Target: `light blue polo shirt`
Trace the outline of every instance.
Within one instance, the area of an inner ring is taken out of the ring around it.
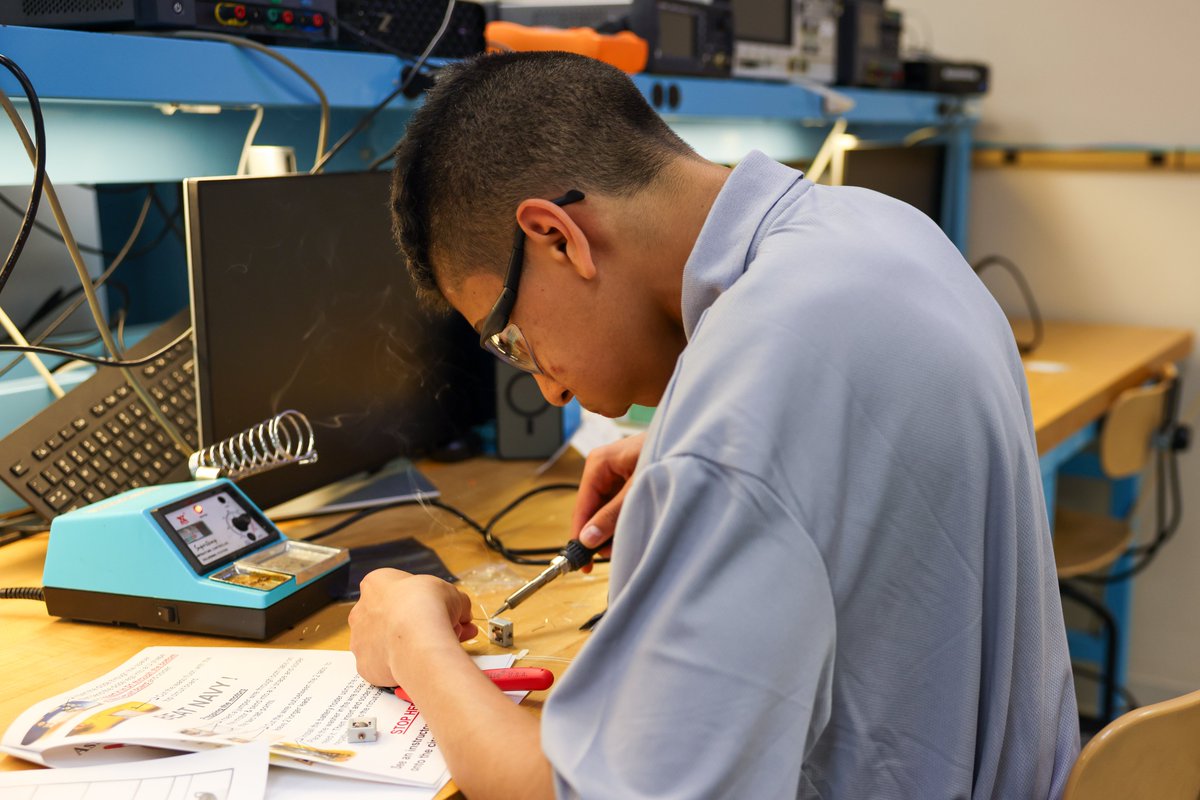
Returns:
[[[1057,798],[1078,752],[1078,722],[1025,378],[1007,320],[956,249],[927,217],[903,203],[864,189],[818,187],[793,170],[754,152],[733,171],[712,209],[684,271],[683,318],[689,339],[652,425],[617,531],[608,612],[546,704],[542,733],[560,796],[596,798]]]

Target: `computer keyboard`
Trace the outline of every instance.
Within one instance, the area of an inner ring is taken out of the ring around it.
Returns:
[[[0,441],[0,478],[46,519],[135,487],[190,479],[186,459],[117,368],[104,367]],[[188,338],[148,365],[131,368],[165,417],[173,422],[191,449],[197,448],[193,345]],[[190,315],[185,310],[153,331],[127,352],[126,358],[138,358],[154,352],[181,335],[190,323]]]

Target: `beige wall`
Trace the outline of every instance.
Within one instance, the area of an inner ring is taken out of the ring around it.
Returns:
[[[912,44],[929,44],[940,56],[983,59],[993,67],[993,90],[984,103],[979,138],[986,141],[1062,145],[1131,144],[1200,148],[1200,52],[1193,39],[1200,26],[1200,4],[1192,0],[1147,0],[1137,3],[1013,0],[1004,4],[974,0],[894,0],[893,5],[907,12]],[[997,251],[1013,258],[1024,270],[1047,317],[1189,327],[1200,337],[1200,174],[1109,173],[1000,169],[977,172],[972,181],[969,258]],[[1176,539],[1136,583],[1129,685],[1143,702],[1200,688],[1200,453],[1182,456],[1185,519]],[[1186,372],[1184,401],[1195,424],[1200,400],[1200,359],[1193,358]],[[1020,309],[1000,275],[988,279],[1007,308]]]

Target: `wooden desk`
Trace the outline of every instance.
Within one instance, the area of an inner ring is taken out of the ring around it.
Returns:
[[[1047,322],[1044,327],[1044,342],[1024,359],[1039,453],[1043,457],[1103,415],[1120,392],[1143,382],[1164,365],[1184,359],[1192,350],[1192,332],[1184,329],[1060,322]],[[1023,338],[1028,325],[1018,321],[1013,326]]]
[[[115,667],[143,648],[152,645],[213,645],[346,649],[348,603],[330,606],[288,632],[265,644],[63,621],[48,617],[40,603],[7,600],[0,607],[0,675],[0,725],[6,726],[31,703],[68,690]],[[1038,446],[1044,461],[1096,421],[1119,391],[1142,382],[1158,366],[1184,358],[1191,349],[1191,333],[1185,330],[1062,323],[1047,323],[1044,344],[1026,360]],[[449,568],[464,579],[465,589],[493,609],[512,588],[539,568],[512,566],[485,548],[477,534],[441,511],[406,508],[384,512],[327,540],[342,546],[357,546],[410,535],[436,549]],[[569,575],[511,613],[519,646],[535,655],[570,658],[586,638],[577,627],[606,605],[607,567],[600,567],[591,576]],[[535,478],[531,462],[499,462],[482,459],[456,465],[422,464],[422,470],[442,489],[444,500],[483,522],[524,490],[547,482],[579,479],[582,459],[570,456],[544,476]],[[513,546],[556,545],[566,538],[574,494],[564,491],[537,497],[513,513],[501,526],[499,534]],[[0,549],[0,585],[40,585],[46,538],[41,535]],[[329,518],[288,532],[297,539],[334,521]],[[468,646],[473,653],[500,652],[482,637]],[[0,771],[31,767],[18,759],[1,757]],[[509,584],[477,593],[473,587],[507,577]],[[561,672],[564,662],[527,662]],[[539,708],[543,697],[536,692],[526,703]]]
[[[1046,502],[1052,520],[1056,499],[1058,470],[1095,440],[1099,422],[1120,392],[1144,382],[1165,365],[1185,359],[1192,350],[1192,332],[1187,329],[1062,322],[1046,322],[1044,328],[1044,340],[1035,351],[1024,358]],[[1013,326],[1019,339],[1028,339],[1028,322],[1016,321]]]
[[[10,600],[0,606],[0,726],[6,727],[33,702],[67,691],[117,666],[142,649],[151,645],[347,649],[349,603],[330,605],[295,628],[263,643],[65,621],[47,616],[42,603]],[[434,549],[475,599],[494,610],[510,592],[542,568],[511,565],[485,547],[480,536],[449,514],[434,508],[407,507],[383,512],[321,542],[351,548],[411,535]],[[571,659],[588,636],[577,628],[606,606],[608,567],[600,564],[589,576],[579,573],[565,576],[505,616],[514,622],[516,647],[530,650],[529,666],[543,666],[560,675],[567,663],[557,660],[538,661],[534,656]],[[579,480],[583,459],[569,454],[544,476],[534,476],[537,463],[478,459],[454,465],[422,464],[420,469],[442,490],[442,499],[482,523],[525,490],[547,483]],[[508,546],[559,546],[568,536],[574,492],[556,491],[533,497],[498,524],[496,533]],[[37,536],[0,548],[0,586],[40,586],[47,536]],[[338,516],[287,529],[290,537],[301,538],[334,522]],[[503,653],[482,635],[467,646],[473,654]],[[18,759],[0,755],[0,771],[35,767]],[[532,693],[524,703],[539,710],[545,693]]]

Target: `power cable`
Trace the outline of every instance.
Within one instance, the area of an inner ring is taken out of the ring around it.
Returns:
[[[1004,256],[994,254],[984,257],[971,266],[978,276],[989,266],[996,265],[1005,269],[1012,277],[1023,297],[1033,326],[1033,332],[1030,340],[1026,342],[1017,342],[1018,350],[1021,354],[1030,354],[1039,347],[1043,339],[1044,333],[1044,325],[1041,313],[1031,288],[1021,271],[1013,261]]]
[[[325,150],[330,122],[330,107],[326,94],[313,77],[288,57],[271,48],[252,40],[215,32],[189,30],[191,31],[173,31],[164,35],[180,38],[216,41],[255,51],[275,60],[290,69],[310,87],[316,95],[320,106],[320,121],[314,163],[321,162]]]
[[[325,165],[355,137],[369,126],[374,119],[393,101],[406,92],[418,75],[431,54],[440,42],[448,27],[456,4],[456,0],[448,0],[444,15],[439,27],[424,50],[418,57],[411,67],[402,72],[403,77],[399,87],[387,95],[383,100],[361,117],[355,125],[338,139],[327,152],[316,160],[309,174],[315,174],[321,172]],[[402,57],[404,56],[392,48],[385,46],[387,51]],[[351,26],[347,30],[353,33],[358,30]],[[356,33],[366,36],[360,30]],[[338,23],[344,27],[344,23]]]
[[[98,289],[106,283],[114,272],[129,255],[130,250],[140,234],[151,204],[151,199],[148,193],[130,235],[112,262],[96,279],[92,285],[94,289]],[[41,345],[59,327],[76,312],[86,299],[79,288],[80,296],[38,335],[32,340],[31,345]],[[19,356],[0,370],[0,377],[14,368],[21,359]],[[166,227],[160,234],[165,235]]]
[[[125,369],[144,365],[150,363],[167,353],[176,346],[187,340],[192,331],[191,326],[165,346],[148,355],[136,359],[110,358],[89,355],[47,346],[4,344],[0,344],[0,351],[19,352],[28,352],[65,358],[105,367],[115,367]],[[152,401],[145,401],[152,411],[158,406]],[[190,452],[185,443],[184,448]]]
[[[34,176],[29,197],[20,228],[0,271],[0,294],[9,279],[22,252],[30,231],[34,224],[46,180],[46,137],[44,119],[39,98],[28,76],[18,65],[6,56],[0,54],[0,64],[15,76],[25,94],[30,107],[34,125],[34,143],[26,147],[33,147]],[[15,109],[10,113],[16,114]],[[24,138],[28,138],[27,131]]]
[[[127,258],[134,259],[152,252],[171,230],[173,226],[165,224],[163,229],[159,232],[151,242],[135,251],[128,253]],[[108,259],[116,258],[120,251],[111,251],[98,246],[75,243],[81,252],[101,256]],[[63,237],[52,227],[35,220],[34,226],[38,231],[59,241],[64,243]],[[0,204],[19,215],[24,213],[22,209],[2,194],[0,194]],[[182,213],[182,203],[163,221],[168,224],[179,218]],[[145,187],[148,192],[155,192],[153,184],[147,184]],[[129,191],[136,191],[142,187],[138,186]],[[161,202],[157,205],[160,209],[164,208]],[[176,227],[177,236],[179,231]]]
[[[482,525],[464,512],[437,499],[413,499],[399,500],[362,510],[305,538],[309,542],[319,540],[341,531],[375,514],[398,507],[413,506],[432,507],[453,515],[482,537],[487,546],[509,561],[520,564],[545,566],[550,563],[550,558],[536,558],[532,556],[552,556],[560,552],[561,546],[536,548],[509,548],[495,534],[495,526],[510,513],[529,499],[539,494],[552,491],[578,491],[578,485],[570,483],[553,483],[536,487],[523,493],[491,517],[487,523]],[[607,563],[608,559],[595,559],[595,563]]]
[[[123,376],[140,400],[147,405],[152,417],[157,421],[181,453],[190,453],[190,448],[177,428],[161,411],[140,382],[128,368],[130,364],[121,363],[121,353],[109,330],[82,256],[77,247],[68,222],[48,174],[43,171],[43,189],[69,253],[91,313],[104,342],[105,347],[114,358],[107,361],[90,357],[79,359],[96,363],[107,363],[121,368]],[[31,162],[36,162],[39,154],[30,138],[27,128],[8,95],[0,88],[0,102],[23,144]],[[36,346],[24,345],[7,345],[0,348],[28,352],[40,352]],[[57,351],[55,355],[62,355],[64,351]],[[78,354],[67,354],[68,358]]]
[[[247,174],[248,170],[249,156],[255,138],[263,120],[264,114],[264,107],[260,104],[254,104],[255,113],[245,139],[236,170],[235,175],[242,175]]]

